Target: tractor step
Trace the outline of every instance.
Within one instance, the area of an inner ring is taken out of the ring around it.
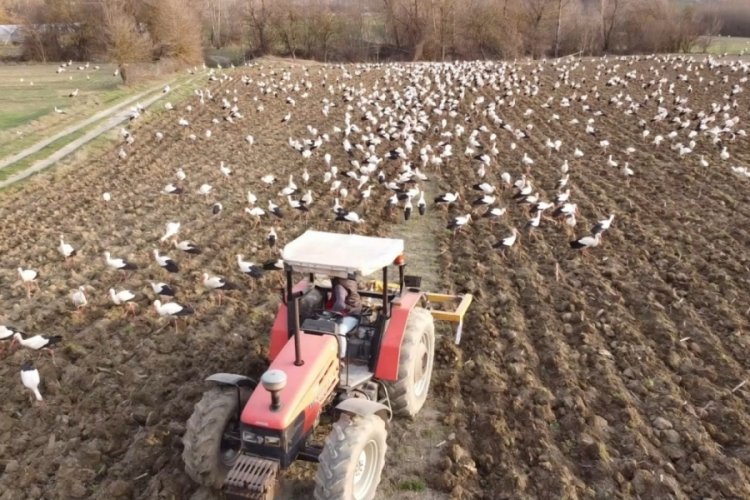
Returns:
[[[343,389],[351,390],[360,386],[373,378],[373,374],[366,365],[357,364],[353,362],[349,362],[346,366],[342,368],[340,375],[340,381],[339,386]]]
[[[225,479],[224,488],[227,498],[231,499],[254,500],[269,500],[273,499],[279,465],[278,461],[243,454],[239,457]]]

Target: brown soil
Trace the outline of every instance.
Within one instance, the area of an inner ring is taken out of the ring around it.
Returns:
[[[529,62],[487,66],[478,79],[468,80],[455,117],[433,115],[410,160],[419,165],[419,147],[447,140],[439,134],[461,123],[468,132],[451,140],[455,156],[438,171],[428,164],[427,194],[459,190],[463,202],[447,211],[429,206],[426,216],[384,218],[386,190],[377,184],[367,205],[360,202],[351,180],[349,197],[340,201],[367,221],[355,231],[375,235],[397,234],[407,238],[407,256],[434,291],[475,293],[460,345],[455,347],[450,326],[441,327],[434,383],[424,417],[416,422],[395,422],[390,430],[388,464],[380,491],[383,498],[515,498],[548,497],[737,498],[750,496],[750,384],[739,385],[748,379],[750,180],[733,174],[729,165],[750,165],[747,137],[723,135],[732,158],[724,162],[704,131],[695,136],[694,152],[681,158],[669,145],[683,142],[697,123],[692,114],[728,102],[728,117],[740,116],[735,132],[748,123],[749,92],[723,99],[749,70],[653,58],[590,60],[569,67],[568,81],[562,81],[563,64]],[[264,244],[266,232],[274,224],[282,246],[307,228],[346,231],[348,226],[333,222],[333,196],[322,181],[326,151],[342,173],[351,169],[334,126],[342,127],[346,105],[362,133],[351,133],[353,143],[365,132],[357,95],[349,104],[341,96],[391,85],[403,92],[411,78],[419,79],[423,100],[438,90],[434,67],[413,66],[411,71],[266,62],[205,84],[216,98],[201,106],[195,96],[173,111],[132,126],[137,139],[124,161],[117,159],[120,143],[82,163],[63,165],[3,194],[0,203],[0,321],[30,333],[59,334],[66,338],[54,357],[16,349],[0,359],[0,498],[187,498],[196,491],[181,464],[183,425],[206,386],[201,380],[218,370],[259,376],[266,365],[267,336],[277,303],[278,277],[272,274],[251,285],[236,271],[235,254],[260,262],[278,256]],[[455,236],[443,228],[451,216],[469,212],[477,170],[463,154],[471,128],[487,125],[478,138],[487,146],[494,131],[499,151],[485,179],[498,186],[500,171],[520,176],[524,152],[537,161],[529,171],[543,199],[552,199],[562,159],[570,160],[572,197],[581,209],[577,235],[585,235],[595,221],[615,212],[615,223],[587,260],[570,251],[565,231],[545,219],[535,240],[523,231],[519,246],[503,257],[490,246],[529,218],[504,192],[499,201],[509,212],[499,224],[477,219]],[[168,221],[182,221],[181,236],[202,245],[204,253],[190,260],[170,249],[182,268],[178,277],[167,276],[149,257]],[[149,279],[169,281],[178,288],[178,302],[194,306],[198,313],[178,332],[151,314]],[[516,139],[482,113],[488,102],[472,106],[480,94],[491,100],[507,91],[490,80],[502,71],[515,79],[514,94],[496,106],[501,118],[519,128],[533,123],[529,139]],[[315,202],[308,219],[294,214],[277,194],[291,173],[300,187],[302,168],[308,168]],[[287,217],[254,225],[243,212],[248,188],[264,207],[270,198],[286,209]],[[42,376],[45,405],[31,404],[17,372],[25,359],[33,359]],[[219,306],[199,283],[202,271],[220,274],[241,285]],[[300,463],[285,473],[284,493],[291,498],[309,492],[315,468]],[[288,138],[310,138],[309,124],[332,139],[307,161],[287,145]],[[140,308],[134,319],[110,303],[106,291],[112,286],[137,291]],[[669,120],[652,123],[656,101],[643,101],[663,77],[675,83],[674,95],[661,86]],[[104,265],[103,251],[135,261],[141,268],[124,279]],[[28,300],[14,270],[20,266],[38,269],[40,289]],[[672,122],[675,96],[689,97],[691,127],[683,130]],[[178,198],[159,194],[180,166],[186,171],[185,194]],[[88,309],[75,315],[68,293],[83,283],[90,285]],[[64,266],[56,249],[60,233],[80,251],[72,267]],[[225,122],[220,98],[235,98],[244,118]],[[637,114],[627,114],[609,100],[621,94],[643,104]],[[637,174],[628,182],[606,162],[610,152],[621,165],[627,160]],[[638,77],[626,85],[607,86],[609,78],[637,69]],[[561,98],[588,93],[588,102],[559,107]],[[547,137],[564,141],[560,153],[548,157]],[[195,192],[203,182],[215,186],[208,201]],[[398,173],[401,162],[383,161],[389,179]],[[336,103],[326,118],[320,113],[323,97]],[[583,132],[587,119],[595,118],[596,138]],[[380,156],[401,143],[384,141],[376,150]],[[259,178],[269,172],[280,180],[269,188]],[[234,172],[225,180],[218,167],[223,159]],[[215,217],[209,208],[220,200],[225,210]],[[657,133],[666,137],[659,148],[650,142]],[[463,84],[454,78],[451,84],[457,98]],[[260,81],[272,85],[269,94],[260,94]],[[598,145],[603,138],[612,143],[605,154]],[[191,122],[187,129],[176,125],[182,115]],[[575,146],[587,153],[581,159],[572,158]],[[113,193],[110,204],[100,201],[104,191]],[[252,148],[243,140],[248,133],[257,139]],[[643,140],[641,118],[652,133]],[[296,107],[284,103],[287,94],[295,97]],[[377,106],[393,106],[391,94]],[[700,167],[700,154],[711,164]],[[419,253],[408,253],[411,240]],[[280,121],[290,111],[291,123]]]

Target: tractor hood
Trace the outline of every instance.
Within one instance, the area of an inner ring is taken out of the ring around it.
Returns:
[[[300,332],[301,351],[304,362],[303,366],[294,366],[295,356],[294,339],[290,338],[279,354],[270,365],[268,369],[281,370],[286,374],[287,380],[286,386],[279,393],[280,407],[273,411],[271,393],[259,384],[250,397],[241,415],[242,424],[282,431],[292,424],[302,411],[306,411],[305,420],[315,418],[326,398],[332,391],[338,380],[339,363],[338,354],[338,343],[333,336],[307,334]]]

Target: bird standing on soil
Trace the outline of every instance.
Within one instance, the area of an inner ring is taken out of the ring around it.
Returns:
[[[411,197],[407,197],[407,200],[404,207],[404,220],[408,221],[410,219],[412,212],[413,209],[411,201]]]
[[[625,162],[625,163],[621,170],[622,175],[627,179],[628,179],[636,174],[635,173],[629,166],[628,162]]]
[[[160,238],[160,242],[164,242],[174,237],[178,234],[180,230],[181,224],[180,222],[167,222],[166,227],[165,234]]]
[[[515,244],[519,235],[517,228],[512,228],[510,235],[502,239],[492,247],[496,249],[501,249],[502,251],[506,251],[512,248]]]
[[[253,218],[254,223],[253,227],[257,226],[260,221],[261,216],[265,215],[265,210],[259,207],[255,207],[250,208],[245,206],[244,211]]]
[[[535,230],[538,229],[541,221],[541,217],[543,212],[542,210],[537,210],[534,216],[529,219],[525,227],[528,231],[530,237],[535,238]]]
[[[211,192],[213,188],[210,184],[205,183],[200,186],[197,193],[205,197],[208,202],[208,196]]]
[[[457,216],[452,219],[447,226],[447,229],[454,231],[454,235],[471,221],[471,214],[466,214],[461,216]]]
[[[179,317],[191,315],[195,312],[193,309],[187,306],[183,306],[175,302],[170,302],[162,304],[159,299],[153,301],[154,307],[159,316],[168,317],[174,320],[175,333],[178,331],[178,327],[177,322]]]
[[[38,275],[37,271],[30,269],[24,269],[20,267],[17,270],[24,286],[27,292],[27,298],[31,299],[31,291],[32,287],[38,290],[39,288],[36,279]]]
[[[54,353],[52,350],[58,343],[62,341],[62,336],[53,336],[37,335],[30,337],[26,337],[22,332],[14,332],[12,344],[18,343],[22,346],[34,350],[44,350],[48,352],[54,357]]]
[[[596,235],[605,231],[609,229],[614,219],[614,214],[612,214],[606,219],[600,220],[593,226],[592,231],[592,235]]]
[[[424,198],[424,191],[420,192],[420,197],[417,203],[418,209],[420,216],[424,216],[426,212],[426,202]]]
[[[118,291],[111,287],[109,290],[110,297],[112,301],[115,305],[120,305],[125,304],[129,312],[135,315],[136,304],[131,301],[135,298],[135,294],[129,290],[125,289]]]
[[[483,213],[481,217],[490,219],[490,221],[494,222],[505,214],[507,209],[504,207],[492,207],[487,210]]]
[[[350,223],[360,224],[365,221],[356,213],[352,211],[346,211],[342,209],[337,215],[335,220],[338,221],[352,222]]]
[[[172,183],[169,183],[163,188],[161,192],[162,194],[171,195],[179,195],[183,193],[184,192],[183,188],[180,187]]]
[[[167,256],[163,256],[159,253],[158,249],[153,249],[153,255],[155,260],[160,267],[171,273],[175,273],[179,272],[179,268],[177,264],[174,260]]]
[[[0,342],[3,342],[3,351],[5,350],[5,346],[4,342],[12,339],[15,333],[19,333],[24,334],[21,331],[11,326],[4,325],[0,325]]]
[[[152,289],[155,294],[162,296],[170,296],[174,297],[175,293],[174,289],[167,284],[163,282],[149,282]]]
[[[104,253],[106,265],[109,267],[122,271],[131,271],[137,269],[136,265],[125,260],[121,258],[112,258],[110,252],[106,251]],[[124,280],[125,275],[123,275]]]
[[[210,275],[207,273],[203,273],[203,278],[202,282],[204,286],[208,289],[212,291],[217,291],[218,300],[218,304],[221,305],[223,297],[223,291],[236,289],[236,286],[228,282],[222,277],[214,275]]]
[[[64,258],[67,264],[69,258],[74,257],[77,253],[73,246],[65,242],[63,235],[60,235],[60,243],[57,249]]]
[[[278,238],[276,233],[275,228],[272,227],[267,235],[267,243],[270,249],[274,247],[276,243]]]
[[[576,240],[570,241],[570,247],[573,249],[581,250],[583,255],[589,249],[598,246],[601,242],[602,233],[600,232],[592,236],[585,236]]]
[[[253,279],[260,279],[263,275],[263,271],[262,267],[257,265],[252,262],[246,261],[243,260],[243,255],[239,254],[237,256],[237,263],[240,270],[244,275],[251,279],[251,284]]]
[[[276,204],[270,200],[268,200],[268,211],[278,218],[283,218],[283,213],[280,207]]]
[[[192,242],[188,240],[184,240],[177,242],[176,240],[174,243],[174,247],[190,255],[197,255],[202,253],[201,249]]]
[[[452,193],[448,192],[434,198],[435,204],[440,205],[449,205],[455,202],[459,199],[460,195],[458,192]]]
[[[80,286],[75,290],[70,293],[71,299],[76,309],[76,310],[80,310],[88,304],[87,298],[85,294],[85,286]]]
[[[25,361],[21,367],[21,379],[24,386],[32,391],[37,401],[43,401],[43,398],[39,390],[39,386],[41,381],[39,372],[30,361]]]

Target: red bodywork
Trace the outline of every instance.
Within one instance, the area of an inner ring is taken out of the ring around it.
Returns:
[[[295,365],[295,353],[294,338],[290,339],[269,365],[269,369],[279,369],[287,374],[287,386],[279,392],[281,407],[277,410],[271,410],[271,394],[259,385],[251,395],[241,415],[241,420],[244,424],[282,431],[290,426],[300,414],[304,412],[303,430],[306,432],[311,429],[326,399],[332,394],[339,379],[338,341],[333,337],[300,333],[300,342],[304,363],[301,367]]]
[[[269,356],[270,360],[274,360],[279,353],[289,340],[288,317],[288,308],[286,304],[282,302],[280,306],[271,329],[271,334],[269,350]],[[303,279],[293,287],[293,293],[307,290],[308,285],[308,279]]]
[[[378,362],[375,368],[374,376],[379,379],[387,381],[393,381],[397,380],[398,376],[400,353],[401,345],[408,317],[412,310],[419,301],[422,296],[421,292],[415,292],[404,290],[398,302],[391,302],[391,316],[382,339],[378,358]]]

